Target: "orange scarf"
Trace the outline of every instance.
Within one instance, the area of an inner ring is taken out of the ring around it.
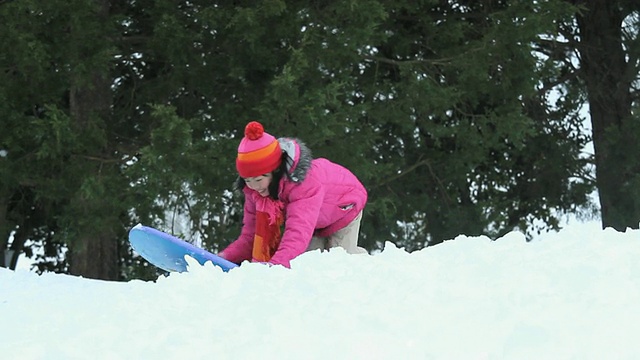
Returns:
[[[281,227],[284,222],[283,208],[284,206],[282,202],[268,197],[263,197],[256,193],[254,197],[256,204],[256,229],[255,233],[252,253],[253,261],[264,262],[268,262],[276,252],[280,243],[281,237]]]

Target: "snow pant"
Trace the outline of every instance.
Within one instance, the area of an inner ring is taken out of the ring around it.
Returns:
[[[326,237],[312,237],[309,247],[306,249],[309,251],[320,249],[324,251],[334,247],[341,247],[345,249],[348,254],[365,254],[368,252],[363,248],[357,246],[358,241],[360,225],[362,217],[362,210],[352,222],[351,222],[345,227]]]

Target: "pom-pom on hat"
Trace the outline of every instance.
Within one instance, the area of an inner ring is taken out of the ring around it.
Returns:
[[[245,135],[241,141],[238,148],[238,155],[236,161],[236,167],[240,176],[244,178],[254,177],[266,174],[276,169],[280,166],[282,157],[282,151],[278,141],[275,137],[265,132],[262,124],[256,121],[252,121],[245,126]]]

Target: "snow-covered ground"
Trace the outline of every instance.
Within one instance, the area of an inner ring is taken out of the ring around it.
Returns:
[[[22,268],[14,272],[0,268],[0,359],[406,359],[640,359],[640,231],[616,232],[594,223],[574,224],[559,232],[545,235],[528,244],[521,234],[513,232],[495,242],[483,237],[462,237],[410,254],[390,243],[377,255],[348,255],[341,251],[306,253],[292,263],[292,269],[245,263],[227,274],[209,264],[203,267],[192,263],[191,272],[161,277],[155,282],[132,281],[124,283],[108,282],[54,274],[38,275]]]

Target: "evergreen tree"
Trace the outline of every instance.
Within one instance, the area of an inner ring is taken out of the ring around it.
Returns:
[[[312,10],[304,39],[321,39],[317,42],[305,40],[285,78],[307,85],[311,73],[330,82],[324,88],[337,91],[338,106],[321,106],[319,116],[328,128],[315,133],[317,152],[342,161],[364,176],[372,198],[363,225],[368,247],[382,246],[381,241],[389,239],[413,249],[451,239],[459,233],[498,236],[515,228],[525,230],[536,220],[543,220],[549,227],[558,227],[555,211],[567,211],[586,203],[591,183],[573,180],[572,175],[584,173],[584,160],[580,159],[580,151],[588,139],[576,132],[574,119],[569,127],[559,121],[562,113],[571,113],[571,109],[563,109],[554,114],[544,105],[549,89],[536,90],[545,69],[531,52],[530,44],[541,36],[556,33],[555,19],[571,10],[561,3],[488,2],[446,3],[437,1],[395,2],[359,2],[355,17],[345,9],[357,5],[333,3]],[[297,94],[301,99],[297,108],[302,109],[318,97],[300,95],[303,85],[294,85],[284,98],[289,102]],[[359,16],[368,17],[364,24],[357,23]],[[346,153],[340,146],[341,142],[349,144]],[[296,80],[297,71],[305,71]],[[305,114],[293,118],[303,119]]]
[[[579,154],[586,141],[574,112],[578,102],[568,95],[562,108],[546,107],[549,92],[558,67],[532,54],[532,44],[543,36],[554,37],[557,19],[564,19],[571,10],[564,1],[532,2],[488,1],[469,2],[364,0],[356,2],[248,1],[240,3],[189,1],[24,0],[0,4],[0,77],[0,116],[7,131],[0,134],[0,175],[4,176],[0,188],[0,249],[6,249],[11,234],[15,234],[11,247],[25,248],[26,239],[43,248],[50,261],[43,268],[106,279],[153,278],[155,270],[133,255],[126,241],[127,231],[138,222],[175,233],[215,251],[236,238],[241,225],[241,200],[232,193],[237,145],[248,120],[259,120],[276,136],[299,137],[318,155],[350,167],[369,189],[370,199],[363,222],[362,236],[369,250],[391,240],[411,250],[452,238],[459,233],[499,235],[515,228],[530,229],[535,219],[557,228],[557,213],[585,204],[591,184],[584,179],[585,161]]]
[[[628,228],[638,229],[640,222],[640,147],[636,138],[640,131],[640,119],[637,114],[638,100],[637,86],[640,72],[640,4],[633,1],[585,1],[570,1],[580,7],[575,15],[575,22],[565,28],[565,34],[570,42],[570,46],[579,52],[580,69],[576,72],[586,91],[589,106],[595,154],[596,176],[603,228],[610,227],[623,232]]]

